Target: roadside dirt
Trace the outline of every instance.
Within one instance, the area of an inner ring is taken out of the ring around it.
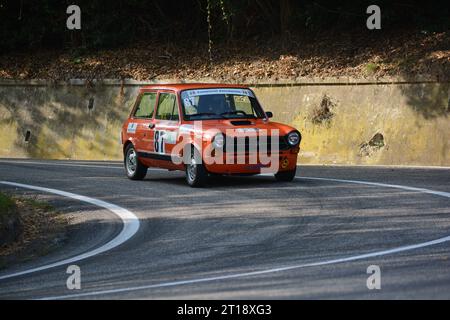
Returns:
[[[63,244],[66,238],[66,228],[69,224],[69,220],[54,210],[54,208],[46,203],[37,200],[33,197],[13,197],[20,223],[19,232],[15,241],[0,246],[0,270],[13,264],[26,261],[38,256],[45,255]]]

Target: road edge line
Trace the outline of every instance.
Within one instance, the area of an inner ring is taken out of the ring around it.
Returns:
[[[8,279],[41,271],[73,263],[92,257],[110,250],[119,246],[127,241],[135,235],[139,229],[140,225],[139,218],[132,212],[124,208],[114,204],[101,200],[85,196],[56,189],[42,187],[6,181],[0,181],[0,184],[10,186],[38,191],[54,194],[94,205],[105,209],[113,213],[122,220],[123,226],[120,233],[110,241],[103,245],[87,252],[62,260],[38,267],[33,268],[4,275],[0,275],[0,280]]]

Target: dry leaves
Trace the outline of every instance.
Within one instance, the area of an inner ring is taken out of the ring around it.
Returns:
[[[374,69],[369,75],[374,77],[393,76],[426,76],[448,78],[450,74],[450,38],[448,32],[434,33],[424,33],[409,31],[383,38],[370,39],[366,36],[324,36],[312,39],[291,39],[287,47],[278,40],[269,40],[265,42],[249,41],[236,42],[229,44],[215,44],[213,52],[213,64],[209,62],[207,44],[198,44],[182,43],[169,45],[153,43],[137,44],[132,47],[113,50],[106,50],[76,55],[65,52],[41,51],[35,53],[6,55],[0,57],[0,77],[8,79],[40,79],[65,80],[77,78],[88,79],[116,79],[131,78],[137,80],[170,79],[194,80],[208,78],[219,81],[240,82],[250,82],[256,80],[294,80],[299,77],[364,77],[368,75],[367,68]]]

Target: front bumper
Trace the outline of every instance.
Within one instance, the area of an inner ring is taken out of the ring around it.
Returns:
[[[295,169],[297,164],[298,150],[291,149],[274,154],[265,155],[265,157],[259,158],[257,154],[237,154],[233,156],[227,156],[224,152],[222,161],[210,162],[206,158],[204,164],[208,172],[219,174],[258,174],[262,172],[267,173],[274,173],[282,171],[289,171]]]

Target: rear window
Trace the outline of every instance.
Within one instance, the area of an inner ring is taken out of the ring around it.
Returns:
[[[153,116],[156,100],[156,93],[151,92],[149,93],[143,93],[140,99],[138,106],[135,111],[134,116],[140,118],[152,118]]]

